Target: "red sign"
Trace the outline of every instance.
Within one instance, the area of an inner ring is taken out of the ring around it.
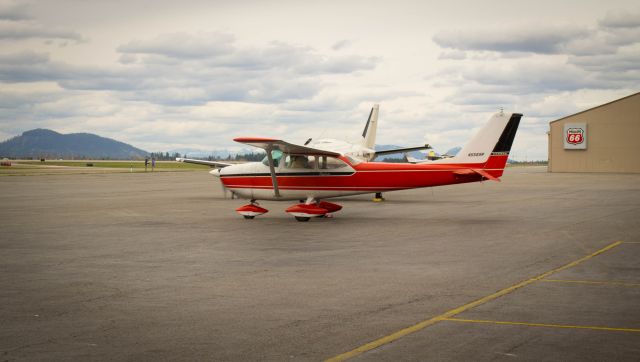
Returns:
[[[567,129],[566,139],[569,144],[577,145],[578,144],[582,144],[584,141],[584,130],[581,128],[571,128]]]

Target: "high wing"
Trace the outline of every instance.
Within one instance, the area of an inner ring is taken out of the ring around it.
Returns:
[[[281,140],[268,138],[244,137],[239,138],[235,138],[234,141],[242,143],[267,150],[279,150],[285,153],[300,155],[313,155],[337,157],[341,155],[340,153],[304,146],[292,144]]]
[[[180,162],[198,164],[212,166],[210,167],[222,168],[233,165],[231,163],[227,163],[215,161],[210,161],[194,159],[184,158],[176,158],[176,162]]]
[[[340,153],[323,150],[309,147],[292,144],[278,139],[249,137],[243,137],[239,138],[235,138],[234,141],[256,147],[265,149],[267,156],[274,193],[275,197],[280,197],[280,194],[277,180],[272,152],[274,150],[279,150],[285,153],[301,155],[306,155],[329,156],[336,157],[341,155]]]

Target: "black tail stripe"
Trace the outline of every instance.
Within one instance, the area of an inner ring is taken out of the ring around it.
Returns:
[[[514,113],[511,117],[500,138],[492,152],[509,152],[512,146],[519,124],[522,114]]]

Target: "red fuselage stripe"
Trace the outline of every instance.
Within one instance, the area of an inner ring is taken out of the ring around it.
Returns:
[[[498,156],[491,156],[485,164],[421,164],[363,163],[353,167],[356,172],[348,176],[337,175],[287,176],[280,174],[277,178],[279,188],[285,190],[322,190],[355,191],[393,190],[445,185],[478,181],[484,179],[477,173],[463,174],[456,174],[457,171],[472,169],[482,169],[494,177],[501,177],[508,155],[500,155]],[[227,188],[238,188],[273,189],[272,182],[270,176],[254,176],[246,175],[238,176],[226,175],[221,180]],[[489,165],[493,167],[485,167]]]

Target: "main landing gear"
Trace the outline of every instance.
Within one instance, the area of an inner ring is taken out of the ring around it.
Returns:
[[[308,198],[305,203],[299,203],[288,208],[284,211],[294,216],[297,221],[302,222],[307,222],[313,217],[331,217],[331,213],[336,212],[342,209],[342,206],[337,204],[325,201],[317,201],[312,198]]]
[[[342,209],[342,206],[337,204],[325,201],[317,201],[312,198],[308,198],[305,202],[294,205],[286,209],[285,211],[295,217],[296,220],[300,222],[307,222],[313,217],[331,217],[331,213],[336,212]],[[268,210],[259,206],[256,200],[251,200],[250,204],[241,207],[235,210],[246,219],[252,219],[269,211]]]

